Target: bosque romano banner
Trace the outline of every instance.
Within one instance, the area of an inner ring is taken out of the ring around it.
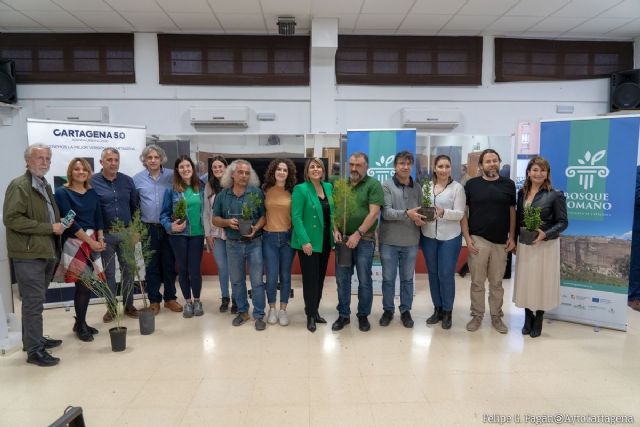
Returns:
[[[540,154],[551,162],[552,180],[555,187],[566,192],[569,226],[561,238],[561,301],[559,306],[549,313],[550,317],[592,325],[626,330],[628,284],[635,195],[636,171],[638,163],[638,146],[640,130],[640,116],[625,116],[564,121],[541,121],[541,133]]]
[[[378,180],[383,183],[394,175],[395,171],[394,164],[395,154],[404,150],[411,152],[416,157],[416,129],[404,129],[402,130],[347,130],[347,138],[346,155],[343,161],[343,165],[346,169],[345,175],[348,179],[348,160],[353,152],[364,152],[369,158],[368,176]],[[376,250],[373,263],[372,274],[374,293],[381,294],[382,278],[382,270],[379,255]],[[352,293],[357,293],[358,281],[355,271],[352,277]],[[396,280],[396,294],[399,294],[399,275]],[[415,162],[411,177],[415,178]]]

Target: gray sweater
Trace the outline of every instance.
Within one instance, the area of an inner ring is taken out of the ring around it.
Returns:
[[[410,184],[406,186],[399,183],[394,176],[383,184],[384,198],[384,203],[380,225],[379,238],[381,244],[385,244],[399,246],[413,246],[419,244],[420,230],[405,213],[405,210],[412,209],[421,205],[422,191],[420,185],[411,179]]]

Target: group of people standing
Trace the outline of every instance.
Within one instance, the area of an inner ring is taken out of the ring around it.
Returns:
[[[356,201],[342,234],[335,225],[333,190],[321,159],[308,158],[304,170],[304,182],[296,184],[296,167],[289,159],[274,159],[268,167],[262,185],[248,160],[237,160],[229,164],[222,155],[212,158],[210,181],[204,182],[199,178],[193,161],[186,155],[175,160],[173,171],[163,168],[168,158],[160,146],[148,145],[139,157],[145,169],[132,178],[119,172],[120,157],[117,148],[106,148],[101,155],[102,170],[94,174],[87,160],[77,157],[68,164],[67,183],[53,194],[44,176],[50,168],[51,148],[40,143],[25,150],[26,173],[9,184],[4,202],[4,222],[7,229],[7,242],[22,297],[23,343],[30,363],[50,367],[60,361],[46,351],[63,342],[43,336],[42,307],[61,249],[66,281],[75,282],[75,332],[79,339],[90,342],[98,331],[85,322],[90,293],[82,281],[67,268],[73,263],[84,265],[106,280],[116,292],[115,257],[120,263],[122,281],[134,281],[117,234],[110,231],[115,220],[127,226],[138,208],[147,229],[152,255],[145,263],[145,280],[151,308],[157,315],[164,300],[164,307],[187,318],[203,315],[201,263],[204,242],[216,261],[222,301],[218,311],[235,313],[232,324],[238,327],[253,318],[256,331],[264,330],[267,324],[289,325],[287,308],[291,287],[291,265],[297,252],[301,266],[307,330],[315,332],[318,324],[327,323],[318,311],[331,249],[338,243],[352,249],[350,266],[336,265],[338,316],[331,328],[337,332],[350,323],[352,277],[355,270],[358,280],[358,329],[368,332],[373,302],[372,269],[377,234],[383,273],[381,326],[388,326],[394,318],[396,276],[400,279],[400,320],[407,329],[415,326],[411,314],[414,291],[414,273],[418,248],[423,248],[434,311],[425,323],[451,329],[455,292],[455,273],[463,237],[468,248],[471,274],[471,317],[466,330],[476,331],[481,325],[485,310],[485,280],[489,280],[489,304],[493,328],[505,334],[508,327],[502,322],[503,278],[508,254],[516,249],[517,230],[525,206],[540,206],[544,222],[533,245],[517,245],[522,259],[517,265],[513,301],[525,310],[524,335],[540,336],[543,313],[559,303],[559,234],[567,227],[566,204],[563,193],[551,187],[549,162],[538,156],[530,161],[526,181],[516,200],[515,184],[508,178],[499,176],[500,155],[491,148],[482,152],[478,163],[483,175],[469,180],[464,187],[451,178],[452,159],[445,155],[435,157],[429,195],[437,215],[429,222],[420,212],[423,196],[422,186],[410,176],[416,160],[411,152],[401,151],[394,158],[395,176],[382,184],[368,175],[368,155],[358,151],[348,158],[348,179]],[[130,294],[124,304],[127,316],[139,316]],[[59,216],[72,210],[77,214],[71,224],[62,224]],[[176,273],[185,302],[178,304],[175,285]],[[248,269],[253,309],[251,315],[245,278]],[[114,320],[108,311],[103,317],[104,323]],[[179,204],[186,213],[176,215]]]

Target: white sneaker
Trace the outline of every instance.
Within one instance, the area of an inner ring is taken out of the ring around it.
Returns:
[[[286,326],[290,323],[289,322],[288,316],[286,310],[281,310],[283,309],[279,310],[278,315],[279,324],[282,326]]]
[[[278,322],[277,313],[275,308],[269,308],[268,314],[267,317],[267,321],[268,323],[273,325],[277,323]]]

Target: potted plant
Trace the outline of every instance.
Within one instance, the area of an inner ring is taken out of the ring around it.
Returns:
[[[117,352],[126,350],[126,340],[127,328],[123,326],[124,308],[124,302],[133,290],[133,283],[122,283],[122,300],[118,298],[117,292],[113,292],[107,283],[95,273],[95,262],[94,269],[85,270],[81,276],[81,280],[85,286],[97,296],[105,301],[107,311],[111,314],[115,321],[115,327],[109,329],[112,351]]]
[[[187,206],[186,199],[182,198],[177,201],[174,210],[174,212],[172,217],[173,221],[178,220],[178,224],[182,224],[187,218]]]
[[[258,193],[252,193],[247,194],[242,206],[242,212],[241,217],[238,221],[238,225],[240,234],[244,236],[251,234],[251,228],[253,224],[253,217],[255,213],[262,203],[262,199]]]
[[[431,196],[431,182],[429,178],[425,177],[422,183],[422,201],[420,209],[418,211],[419,214],[425,217],[425,221],[429,222],[435,220],[436,216],[436,210],[432,203]]]
[[[346,233],[348,220],[356,207],[355,193],[348,179],[339,179],[334,182],[333,193],[334,204],[335,208],[334,217],[335,226],[342,235],[342,243],[336,242],[336,249],[337,265],[349,268],[352,264],[352,249],[346,246],[346,242],[349,237]]]
[[[116,221],[111,228],[112,232],[120,237],[123,246],[121,246],[125,261],[134,278],[134,283],[137,282],[141,291],[143,302],[143,307],[139,312],[139,317],[140,333],[143,335],[148,335],[153,333],[155,329],[155,315],[150,308],[145,289],[146,284],[142,276],[142,272],[144,267],[154,252],[150,246],[150,240],[147,227],[142,221],[140,211],[136,210],[129,225],[125,227],[121,221]]]
[[[524,207],[523,216],[524,227],[520,227],[519,234],[519,242],[523,244],[530,245],[537,239],[539,229],[542,225],[544,223],[541,218],[541,208],[528,205]]]

